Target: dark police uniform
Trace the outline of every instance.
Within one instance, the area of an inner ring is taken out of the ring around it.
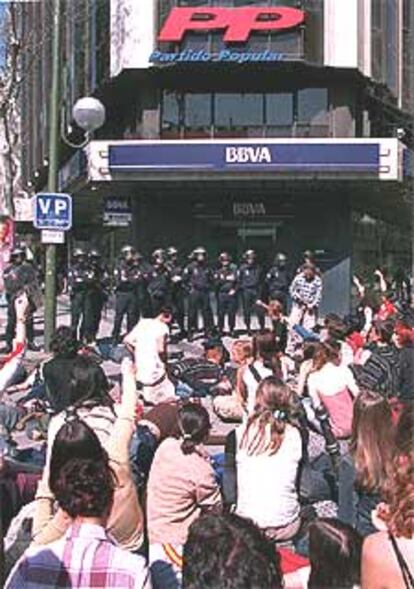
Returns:
[[[85,336],[89,342],[94,341],[98,333],[104,306],[108,299],[110,282],[109,274],[105,266],[99,261],[90,262],[90,268],[92,275],[88,285],[85,304],[86,304],[85,322]]]
[[[237,268],[235,264],[229,264],[231,265],[219,267],[214,274],[214,281],[216,286],[217,298],[218,322],[218,328],[220,333],[223,333],[225,320],[225,317],[228,316],[228,320],[230,332],[234,332],[236,319],[237,307]]]
[[[238,272],[238,284],[241,296],[242,306],[245,325],[248,332],[250,332],[251,326],[251,317],[254,310],[256,311],[259,322],[260,328],[264,330],[265,322],[265,315],[263,310],[259,307],[255,307],[256,301],[261,298],[261,290],[262,286],[261,282],[262,278],[262,272],[260,267],[256,264],[250,264],[244,263],[240,265]]]
[[[185,333],[185,308],[184,304],[185,298],[185,290],[183,284],[183,269],[179,264],[170,262],[167,265],[170,276],[170,280],[169,303],[172,307],[174,320],[176,321],[180,329],[182,335]]]
[[[151,265],[146,273],[147,289],[149,295],[152,314],[155,316],[158,314],[162,307],[167,306],[170,288],[170,276],[167,267],[163,265],[159,266]]]
[[[203,318],[204,330],[210,331],[213,327],[213,317],[210,302],[210,294],[213,284],[213,274],[208,265],[194,261],[189,264],[185,269],[183,275],[189,292],[188,301],[188,329],[190,337],[198,328],[198,313],[201,312]]]
[[[138,289],[140,285],[144,280],[143,272],[139,265],[136,261],[129,263],[120,258],[114,270],[115,290],[116,295],[115,308],[115,317],[112,337],[115,341],[119,340],[120,333],[123,319],[125,314],[127,319],[127,331],[130,332],[139,320],[140,316],[139,296]]]
[[[265,281],[270,300],[277,300],[281,302],[286,311],[286,308],[290,283],[290,279],[288,271],[286,268],[282,268],[275,264],[269,270],[266,275]]]
[[[79,329],[79,338],[83,339],[91,329],[92,321],[90,315],[90,310],[87,306],[87,300],[88,290],[91,282],[94,278],[94,273],[88,263],[84,262],[76,262],[69,268],[68,275],[68,287],[70,296],[71,326],[77,335]]]
[[[28,344],[33,345],[34,336],[33,315],[35,308],[33,301],[33,294],[35,290],[39,288],[36,272],[32,264],[24,260],[22,263],[18,264],[14,262],[10,263],[5,269],[3,275],[7,301],[7,316],[6,341],[8,348],[11,348],[14,337],[15,337],[16,323],[15,300],[23,291],[27,293],[29,304],[29,313],[26,322],[26,331]]]

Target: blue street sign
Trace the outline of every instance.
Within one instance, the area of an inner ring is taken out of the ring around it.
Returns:
[[[35,203],[34,226],[38,229],[44,229],[66,231],[71,229],[72,225],[72,198],[70,195],[61,193],[38,193],[35,197]]]

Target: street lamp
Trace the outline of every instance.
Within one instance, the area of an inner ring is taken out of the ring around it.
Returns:
[[[92,132],[98,129],[104,124],[106,115],[105,108],[101,101],[93,97],[82,97],[76,101],[72,109],[72,116],[78,126],[85,131],[85,137],[84,141],[77,143],[72,142],[67,136],[65,130],[65,124],[64,109],[62,109],[61,122],[61,137],[66,144],[73,148],[82,148],[86,146],[90,140]]]

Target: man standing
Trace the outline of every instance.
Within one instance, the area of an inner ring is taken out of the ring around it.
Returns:
[[[179,263],[178,258],[178,249],[171,245],[167,250],[167,266],[170,276],[170,302],[172,307],[174,320],[176,321],[180,329],[179,338],[185,337],[185,312],[184,308],[185,292],[183,285],[183,269]]]
[[[172,311],[168,308],[162,308],[155,318],[143,318],[124,339],[124,343],[130,351],[134,353],[135,357],[137,387],[145,402],[155,405],[159,403],[176,399],[173,383],[169,380],[166,368],[167,354],[167,340],[169,332],[169,325],[172,319]]]
[[[6,293],[7,303],[6,353],[12,352],[12,345],[15,334],[16,324],[15,300],[25,291],[29,301],[29,307],[26,320],[27,340],[27,346],[29,350],[36,350],[34,343],[33,313],[36,307],[35,300],[39,295],[39,288],[36,273],[33,265],[27,262],[23,248],[16,247],[11,251],[10,263],[5,269],[3,275]]]
[[[236,265],[232,263],[232,257],[226,252],[222,252],[219,256],[219,266],[214,275],[214,279],[217,291],[218,325],[219,335],[223,336],[225,319],[226,315],[228,316],[228,322],[231,336],[234,337],[234,333],[237,308],[237,269]]]
[[[166,256],[163,249],[157,249],[152,253],[151,260],[151,265],[146,276],[147,280],[147,287],[150,300],[152,315],[157,315],[160,309],[164,307],[167,303],[170,283],[170,278],[168,269],[166,265]]]
[[[256,304],[261,298],[262,283],[261,285],[262,271],[256,260],[256,252],[251,249],[245,252],[243,256],[243,262],[239,268],[238,275],[238,283],[241,295],[244,320],[248,334],[251,335],[251,317],[255,308],[261,331],[265,326],[265,315],[263,309]]]
[[[86,251],[78,247],[73,250],[72,257],[73,262],[69,268],[68,273],[68,287],[70,298],[71,326],[78,338],[82,340],[85,334],[85,322],[86,300],[87,288],[92,276],[87,261]]]
[[[129,245],[124,245],[121,250],[121,253],[114,270],[115,292],[115,317],[112,337],[114,344],[119,343],[121,329],[124,316],[126,315],[128,334],[139,320],[139,302],[137,289],[139,281],[143,279],[142,273],[137,263],[136,256],[136,249]]]
[[[87,309],[86,312],[87,317],[90,317],[90,325],[87,326],[87,333],[88,343],[94,342],[98,334],[103,308],[108,298],[108,294],[110,283],[108,271],[103,263],[100,252],[95,247],[89,251],[88,257],[89,265],[93,276],[89,286],[86,304]]]
[[[265,281],[269,294],[269,300],[277,300],[282,304],[285,311],[287,306],[287,301],[289,290],[289,274],[287,268],[287,256],[283,253],[277,253],[275,257],[274,263],[267,273]]]
[[[198,327],[198,313],[201,312],[203,319],[203,327],[206,335],[213,329],[213,317],[210,302],[210,294],[213,284],[213,274],[207,263],[207,250],[203,247],[197,247],[192,253],[190,257],[193,261],[184,269],[184,279],[188,287],[189,293],[188,306],[189,304],[188,317],[188,340],[192,341],[194,333]]]
[[[290,287],[290,293],[292,300],[292,308],[289,319],[291,329],[287,349],[287,353],[293,353],[295,345],[295,333],[292,328],[296,325],[300,325],[308,330],[312,330],[316,325],[318,310],[322,297],[323,286],[321,277],[317,273],[315,266],[310,263],[305,263],[300,271],[294,278]]]

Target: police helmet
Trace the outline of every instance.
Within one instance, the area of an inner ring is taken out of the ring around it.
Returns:
[[[199,260],[207,258],[207,251],[204,247],[200,246],[196,248],[195,248],[192,253],[190,257],[194,260]]]
[[[19,246],[15,246],[12,251],[11,250],[10,256],[12,259],[19,258],[17,257],[25,258],[26,254],[25,255],[25,250],[23,247]]]
[[[227,252],[223,251],[225,252],[221,252],[218,258],[219,262],[223,263],[228,262],[229,264],[232,260],[232,259],[231,255]]]
[[[75,247],[72,253],[72,257],[75,258],[85,257],[86,253],[84,249],[80,247]]]
[[[177,247],[171,246],[167,248],[166,253],[168,258],[172,258],[178,255],[178,249],[176,248]]]
[[[306,260],[314,261],[315,255],[313,251],[308,249],[303,252],[303,258]]]
[[[101,253],[95,248],[94,248],[89,251],[89,257],[92,259],[100,259],[101,257]]]
[[[255,250],[251,249],[249,249],[245,251],[243,255],[243,259],[246,261],[251,260],[256,260],[256,254]]]
[[[157,248],[152,252],[151,259],[154,263],[163,263],[165,260],[165,250],[161,248]]]
[[[142,253],[134,250],[133,256],[136,261],[139,261],[143,260],[144,257]]]
[[[135,248],[133,246],[129,245],[124,245],[121,249],[121,255],[124,257],[128,255],[134,255],[136,252]]]
[[[282,265],[286,264],[287,260],[287,256],[283,253],[282,252],[278,252],[275,257],[275,264]]]

